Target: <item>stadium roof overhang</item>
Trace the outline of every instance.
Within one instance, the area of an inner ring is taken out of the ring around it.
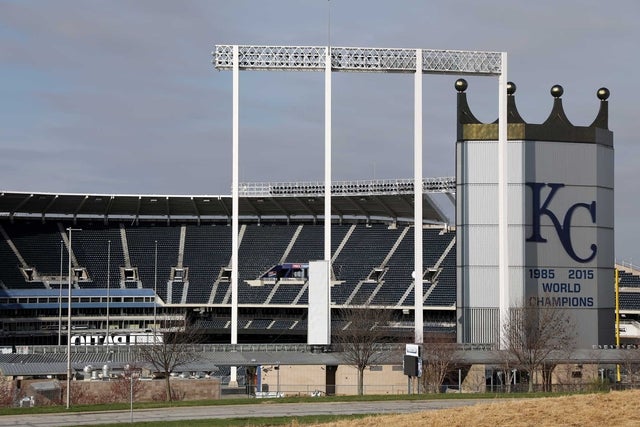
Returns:
[[[190,219],[229,219],[232,211],[232,196],[196,195],[132,195],[100,194],[42,193],[2,191],[0,195],[0,216],[14,217],[69,218],[102,218],[106,221],[121,219],[163,219],[168,221]],[[363,218],[370,219],[381,218],[413,220],[413,180],[378,180],[374,181],[359,181],[337,182],[332,185],[332,211],[334,216],[342,218]],[[240,218],[317,218],[323,216],[324,208],[323,183],[250,183],[240,184]],[[455,179],[447,177],[423,180],[423,221],[440,223],[447,222],[446,216],[434,200],[433,194],[446,194],[453,201],[455,190]]]

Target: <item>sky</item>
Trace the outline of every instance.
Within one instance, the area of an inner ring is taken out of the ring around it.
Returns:
[[[640,3],[636,0],[537,0],[430,1],[324,0],[128,0],[0,1],[0,190],[92,194],[231,194],[231,72],[214,70],[211,53],[218,44],[347,46],[499,51],[508,52],[508,78],[517,85],[516,103],[526,122],[543,123],[552,108],[550,89],[556,83],[564,87],[563,103],[568,117],[575,125],[588,126],[598,113],[597,89],[604,86],[611,90],[609,127],[614,133],[615,159],[616,260],[640,265],[640,225],[636,219],[640,204],[636,183],[640,177],[637,110],[639,90],[637,43],[640,39]],[[240,182],[322,181],[324,144],[324,78],[322,73],[246,72],[240,74]],[[396,179],[413,177],[413,75],[404,74],[333,73],[332,80],[332,159],[334,180]],[[425,75],[423,79],[424,126],[423,167],[425,177],[454,176],[456,128],[454,76]],[[497,77],[468,77],[468,100],[475,115],[484,122],[497,119]]]

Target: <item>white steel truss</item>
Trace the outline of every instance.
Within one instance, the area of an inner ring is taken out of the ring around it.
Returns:
[[[506,157],[507,127],[506,105],[507,97],[507,52],[460,51],[450,50],[306,46],[215,45],[213,65],[219,70],[233,70],[232,133],[233,146],[232,175],[232,273],[231,277],[232,299],[232,321],[231,344],[237,343],[237,306],[238,210],[239,188],[238,176],[239,92],[239,70],[316,71],[325,73],[325,156],[324,213],[325,219],[324,260],[331,261],[331,196],[332,192],[331,175],[331,73],[337,71],[414,73],[414,213],[414,276],[420,278],[423,270],[422,249],[422,227],[416,226],[422,222],[422,188],[418,189],[422,180],[422,73],[498,76],[499,118],[498,122],[499,170],[499,276],[500,300],[499,307],[501,319],[505,319],[510,300],[507,282],[508,265],[507,206],[505,202],[507,195],[507,161]],[[423,325],[422,280],[415,280],[414,322],[416,343],[423,343]],[[235,369],[231,369],[231,381],[235,382]]]
[[[395,180],[382,180],[334,181],[331,185],[331,196],[356,196],[414,194],[414,183],[412,179],[397,179]],[[239,184],[239,196],[244,197],[287,197],[320,196],[324,195],[324,182],[248,182]],[[456,184],[455,177],[423,178],[422,193],[441,193],[456,194]]]
[[[261,70],[324,71],[326,62],[326,46],[260,46],[238,45],[239,61],[238,67],[242,70]],[[331,71],[376,72],[395,72],[414,73],[416,69],[416,49],[343,47],[331,47]],[[439,50],[421,49],[422,53],[422,73],[452,74],[497,75],[502,71],[501,52]],[[233,66],[233,45],[216,45],[214,54],[214,66],[220,70],[231,70]]]

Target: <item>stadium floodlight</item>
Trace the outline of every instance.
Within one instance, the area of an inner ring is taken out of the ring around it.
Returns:
[[[71,383],[71,315],[72,301],[72,279],[73,275],[72,266],[72,231],[81,231],[81,229],[68,227],[67,229],[68,235],[68,290],[67,313],[67,364],[66,397],[66,409],[70,409],[71,397],[70,391]]]
[[[507,283],[508,264],[507,213],[507,173],[506,145],[507,139],[507,52],[493,52],[421,49],[313,46],[216,45],[213,63],[217,70],[233,70],[232,133],[233,137],[232,182],[232,295],[231,344],[237,343],[237,319],[238,197],[239,71],[325,71],[325,174],[324,197],[324,259],[330,262],[331,256],[331,72],[377,72],[414,74],[414,271],[423,271],[422,246],[422,162],[422,74],[498,76],[498,107],[499,117],[498,132],[499,242],[498,246],[499,256],[500,318],[506,318],[509,299]],[[423,292],[421,275],[417,275],[418,280],[414,280],[415,343],[423,343]]]

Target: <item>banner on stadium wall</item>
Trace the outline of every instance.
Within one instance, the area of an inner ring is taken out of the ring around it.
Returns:
[[[71,337],[71,346],[115,345],[137,345],[158,344],[163,342],[163,338],[161,334],[155,334],[155,340],[154,338],[154,334],[146,333],[134,333],[130,334],[109,335],[107,339],[106,335],[75,335]]]

